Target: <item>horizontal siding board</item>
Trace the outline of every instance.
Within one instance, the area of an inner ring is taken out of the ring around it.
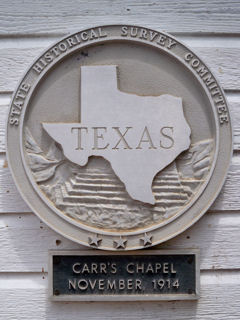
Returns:
[[[229,107],[231,119],[233,130],[233,148],[235,151],[239,151],[240,149],[240,95],[238,95],[233,98],[232,97],[227,95],[227,99]]]
[[[48,250],[55,250],[62,249],[67,250],[76,249],[85,250],[86,248],[65,238],[53,231],[43,223],[33,214],[6,214],[2,217],[0,227],[0,262],[0,272],[39,272],[48,270],[47,262]],[[213,213],[204,215],[196,224],[178,236],[154,248],[175,248],[179,249],[190,248],[199,248],[201,253],[200,256],[200,266],[202,270],[211,269],[232,269],[239,267],[240,255],[240,239],[239,235],[240,223],[240,214],[229,213]]]
[[[239,271],[229,275],[222,273],[217,273],[214,275],[209,272],[201,274],[201,298],[197,301],[175,301],[153,302],[149,301],[143,302],[138,301],[134,302],[125,302],[121,303],[117,302],[68,302],[54,303],[50,301],[47,296],[47,280],[45,276],[40,275],[29,275],[29,281],[26,279],[18,280],[16,276],[12,279],[17,285],[16,289],[9,283],[11,280],[4,282],[0,291],[1,307],[1,313],[2,319],[13,320],[13,319],[24,320],[40,320],[44,319],[49,320],[64,320],[67,318],[73,320],[85,319],[98,320],[143,319],[154,320],[158,319],[197,320],[239,320],[240,306],[239,308],[240,296],[239,289],[240,281]]]
[[[6,151],[5,144],[5,132],[7,117],[8,112],[9,108],[9,106],[5,105],[0,106],[0,153],[2,153]]]
[[[219,47],[209,48],[202,48],[196,47],[192,48],[203,60],[207,64],[217,77],[225,90],[238,90],[240,86],[239,68],[240,62],[240,48],[225,48]],[[1,85],[0,90],[3,92],[10,92],[14,90],[21,77],[22,77],[25,71],[46,48],[42,47],[35,47],[31,48],[6,48],[0,49],[0,81]]]
[[[227,177],[224,185],[219,195],[211,207],[210,210],[240,210],[240,199],[239,195],[240,181],[240,159],[238,153],[237,153],[233,156],[231,164],[229,168]]]
[[[36,1],[27,0],[20,3],[18,0],[12,0],[10,5],[8,0],[2,0],[0,4],[0,34],[5,36],[22,34],[26,35],[35,34],[65,34],[70,31],[85,27],[94,24],[121,23],[138,24],[150,26],[156,29],[165,30],[169,32],[179,32],[236,33],[240,33],[239,17],[240,9],[240,5],[238,1],[224,1],[218,0],[214,1],[208,0],[179,1],[177,0],[169,1],[165,0],[157,1],[134,0],[136,1],[124,0],[91,0],[87,1],[83,0],[75,1],[77,0],[64,1],[66,0]]]
[[[20,195],[13,180],[9,169],[7,166],[7,162],[5,160],[2,162],[0,162],[2,165],[0,168],[0,213],[5,212],[30,212],[29,208]]]
[[[192,48],[207,65],[217,78],[222,86],[226,90],[239,90],[240,84],[239,70],[240,58],[240,48]]]
[[[94,319],[99,320],[135,319],[222,320],[239,320],[240,308],[240,273],[239,269],[240,253],[240,199],[239,195],[240,185],[240,166],[239,153],[235,152],[226,182],[220,195],[211,208],[211,212],[205,215],[192,227],[180,235],[158,247],[175,248],[201,248],[201,296],[200,301],[104,303],[52,303],[47,298],[47,261],[49,249],[87,249],[66,239],[53,231],[38,219],[30,210],[20,196],[11,177],[5,158],[5,120],[8,106],[0,101],[0,258],[0,283],[1,319],[36,320]],[[35,1],[1,0],[0,8],[0,93],[11,93],[26,69],[48,44],[67,34],[90,26],[111,23],[123,23],[144,25],[159,30],[164,30],[182,38],[192,37],[193,49],[209,66],[218,78],[223,88],[229,92],[239,92],[240,84],[239,72],[240,58],[239,36],[240,32],[240,1],[204,0],[183,1],[175,0],[148,1],[142,0],[88,0],[69,0]],[[234,130],[234,150],[240,150],[240,97],[228,95]],[[20,39],[26,39],[27,47]],[[207,42],[202,38],[208,35]]]

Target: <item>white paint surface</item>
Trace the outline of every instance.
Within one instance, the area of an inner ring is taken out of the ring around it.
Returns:
[[[2,0],[1,5],[0,34],[4,36],[4,44],[0,50],[0,203],[0,288],[0,319],[8,320],[47,319],[56,320],[67,319],[150,319],[191,320],[196,319],[209,320],[239,320],[240,308],[239,272],[240,258],[239,254],[240,180],[240,163],[239,159],[240,139],[240,82],[239,78],[240,4],[236,1],[163,1],[148,2],[140,0],[130,1],[95,1],[77,0],[65,1],[33,2],[29,0],[23,2]],[[217,76],[227,93],[234,125],[234,145],[235,153],[226,183],[220,195],[211,209],[212,213],[207,214],[195,225],[178,237],[167,242],[164,246],[175,248],[200,247],[201,251],[200,263],[201,267],[201,299],[197,302],[192,302],[100,303],[50,303],[47,298],[47,286],[46,277],[48,249],[81,249],[83,248],[63,238],[41,223],[37,217],[30,212],[18,193],[11,177],[5,159],[4,124],[10,96],[25,69],[44,48],[66,33],[96,24],[126,22],[168,31],[180,36],[196,51],[207,63]],[[26,42],[17,40],[16,35]]]

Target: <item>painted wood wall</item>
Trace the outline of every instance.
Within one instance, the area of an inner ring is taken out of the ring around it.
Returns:
[[[185,1],[157,0],[153,1],[143,0],[55,0],[51,1],[15,0],[0,0],[0,7],[0,319],[34,319],[65,319],[177,319],[185,320],[200,319],[205,320],[240,319],[240,135],[240,1],[197,0]],[[201,248],[200,266],[201,270],[201,296],[200,301],[99,303],[54,303],[47,300],[47,258],[49,249],[84,249],[79,245],[75,244],[52,231],[35,216],[21,198],[17,191],[8,168],[5,152],[5,121],[12,93],[23,73],[41,51],[64,35],[92,25],[109,23],[131,23],[150,27],[168,32],[179,38],[199,54],[215,73],[225,91],[230,107],[234,129],[234,153],[227,180],[220,195],[211,208],[197,224],[179,236],[158,247],[191,248]]]

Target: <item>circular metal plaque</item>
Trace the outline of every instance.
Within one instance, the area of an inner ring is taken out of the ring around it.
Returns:
[[[168,34],[136,26],[124,25],[108,25],[81,31],[66,37],[46,50],[32,65],[23,78],[13,96],[7,124],[7,136],[8,158],[15,181],[23,197],[30,207],[46,224],[69,239],[87,246],[107,250],[134,250],[164,242],[182,232],[198,220],[210,206],[218,194],[224,182],[232,153],[232,132],[226,100],[223,91],[209,69],[200,58],[183,44]]]

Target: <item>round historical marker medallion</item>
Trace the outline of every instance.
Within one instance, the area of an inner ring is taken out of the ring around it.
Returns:
[[[104,250],[133,250],[158,244],[179,234],[198,220],[214,201],[224,183],[232,152],[232,133],[228,110],[223,91],[209,69],[198,56],[170,35],[145,28],[127,25],[108,25],[81,31],[66,37],[45,51],[33,64],[21,81],[13,97],[8,119],[7,132],[8,158],[13,175],[20,192],[32,210],[50,227],[73,241]]]

